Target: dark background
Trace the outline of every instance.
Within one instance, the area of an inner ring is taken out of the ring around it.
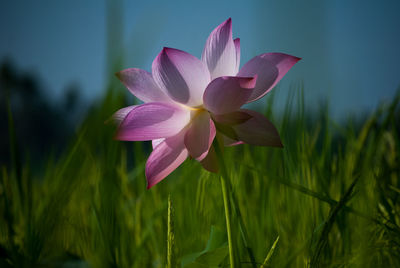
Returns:
[[[93,103],[102,98],[110,84],[119,85],[113,74],[123,68],[136,67],[150,70],[151,62],[164,46],[179,48],[200,57],[205,41],[212,29],[228,18],[232,16],[234,37],[241,37],[241,65],[257,54],[267,52],[283,52],[304,58],[288,74],[275,91],[278,109],[286,102],[289,88],[303,86],[307,109],[312,110],[323,100],[328,102],[332,116],[338,120],[354,115],[366,115],[382,101],[391,101],[400,83],[398,64],[400,60],[400,36],[399,1],[307,1],[287,2],[281,1],[148,1],[43,1],[0,1],[0,45],[1,161],[7,161],[9,110],[12,113],[19,146],[25,151],[55,153],[64,145]],[[122,87],[115,86],[115,90],[124,91]]]

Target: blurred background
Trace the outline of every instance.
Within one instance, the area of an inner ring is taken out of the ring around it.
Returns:
[[[16,121],[25,122],[16,126],[18,133],[23,133],[22,139],[32,147],[40,147],[44,144],[52,144],[56,151],[80,122],[91,105],[105,96],[107,88],[111,87],[128,95],[113,74],[123,68],[134,67],[150,70],[152,61],[164,46],[178,48],[200,57],[206,39],[212,30],[230,16],[233,21],[233,35],[241,38],[241,65],[256,55],[267,52],[283,52],[303,58],[280,83],[275,91],[275,107],[284,107],[290,87],[301,85],[304,89],[306,109],[311,110],[318,106],[329,104],[329,110],[332,117],[338,120],[352,116],[366,115],[381,103],[390,101],[394,96],[400,83],[400,73],[397,65],[400,60],[400,38],[399,1],[386,1],[382,4],[376,1],[313,1],[304,2],[266,1],[199,1],[195,2],[181,1],[164,2],[160,1],[40,1],[0,1],[0,49],[1,101],[2,109],[0,117],[2,127],[7,125],[7,98]],[[2,138],[1,148],[7,148],[7,138]],[[134,101],[133,97],[126,96],[130,101]],[[9,136],[3,130],[2,136]],[[266,105],[261,101],[258,106]]]
[[[107,87],[130,95],[118,82],[113,73],[124,68],[135,67],[150,70],[152,61],[164,46],[178,48],[200,57],[206,39],[212,30],[230,16],[233,21],[233,35],[241,38],[241,65],[256,55],[267,52],[283,52],[304,58],[288,74],[275,91],[275,106],[282,108],[287,99],[289,88],[294,85],[300,85],[304,88],[306,109],[312,110],[317,106],[328,103],[331,116],[338,120],[354,115],[364,115],[375,109],[381,101],[391,101],[400,83],[400,73],[397,65],[400,60],[400,38],[399,1],[386,1],[382,3],[375,1],[309,1],[305,2],[271,1],[168,1],[58,1],[0,1],[0,95],[1,109],[0,122],[3,130],[7,124],[7,98],[16,121],[24,121],[16,127],[24,146],[33,147],[32,151],[39,151],[43,145],[48,144],[55,150],[60,147],[80,122],[91,105],[104,97]],[[8,148],[8,133],[1,131],[1,152]],[[265,105],[261,100],[258,105]],[[3,153],[2,160],[7,159]]]
[[[331,116],[338,120],[354,115],[366,115],[382,101],[391,101],[400,83],[400,73],[397,65],[400,60],[400,38],[399,1],[386,1],[382,3],[375,1],[310,1],[304,2],[270,1],[200,1],[195,2],[173,1],[166,3],[162,1],[0,1],[0,74],[1,128],[7,125],[6,98],[10,99],[13,114],[17,121],[25,121],[17,132],[28,134],[21,138],[33,147],[39,147],[44,143],[60,146],[76,125],[80,122],[88,108],[96,101],[104,97],[107,87],[111,85],[118,91],[126,93],[113,74],[123,68],[134,67],[150,70],[152,61],[164,46],[179,48],[200,57],[206,38],[215,27],[228,18],[232,16],[234,37],[241,37],[241,64],[259,54],[267,52],[283,52],[304,58],[288,74],[275,91],[275,101],[278,108],[286,102],[288,90],[292,84],[303,86],[306,98],[306,107],[311,110],[322,103],[328,103]],[[1,148],[7,148],[7,139],[1,137]],[[3,130],[2,136],[9,135]]]
[[[281,86],[285,87],[293,81],[303,80],[310,103],[323,98],[329,98],[335,115],[343,115],[349,112],[358,112],[375,107],[380,100],[391,100],[400,82],[400,76],[397,65],[400,60],[400,38],[399,1],[319,1],[296,2],[278,1],[200,1],[193,2],[183,1],[124,1],[42,1],[1,1],[0,6],[0,60],[13,66],[15,72],[28,73],[36,79],[45,96],[52,101],[63,101],[66,93],[74,87],[85,102],[90,102],[102,95],[113,68],[110,63],[110,57],[123,55],[123,67],[138,67],[149,70],[153,59],[164,46],[179,48],[200,57],[205,41],[212,29],[228,18],[232,16],[234,36],[242,39],[242,64],[257,54],[268,52],[283,52],[302,57],[302,61],[288,74]]]

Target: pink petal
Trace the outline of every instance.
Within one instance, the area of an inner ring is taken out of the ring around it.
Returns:
[[[181,164],[183,163],[188,156],[188,152],[185,147],[183,142],[184,136],[185,131],[183,130],[178,134],[172,137],[166,139],[155,147],[153,151],[150,155],[147,161],[145,171],[146,176],[147,180],[147,189],[149,189],[167,176],[173,171]]]
[[[203,100],[205,108],[215,114],[223,114],[232,112],[240,108],[244,104],[245,104],[251,94],[254,87],[256,83],[256,77],[220,77],[213,80],[207,87],[204,93]]]
[[[163,92],[160,89],[154,81],[150,73],[144,70],[133,68],[129,68],[131,69],[126,69],[115,74],[121,81],[129,90],[131,93],[144,102],[171,102],[172,100]]]
[[[212,31],[206,42],[202,55],[202,59],[207,65],[211,75],[211,79],[213,79],[222,76],[234,76],[237,74],[236,67],[236,52],[235,45],[232,38],[232,24],[230,18],[224,22]]]
[[[238,141],[230,138],[224,135],[222,135],[224,144],[224,146],[234,146],[242,144],[244,144],[244,142],[242,141]]]
[[[237,74],[239,70],[240,64],[240,38],[238,38],[234,39],[235,50],[236,52],[236,64],[235,73]]]
[[[120,109],[112,115],[112,121],[117,124],[119,125],[125,118],[128,113],[133,109],[139,105],[133,105],[131,106],[130,106]]]
[[[229,125],[230,124],[222,125],[222,133],[227,137],[226,142],[230,145],[237,145],[236,141],[237,142],[243,142],[248,144],[266,146],[283,147],[277,130],[271,122],[261,114],[250,110],[242,109],[238,111],[241,112],[246,113],[251,117],[242,123]],[[218,126],[218,122],[216,122],[218,131],[219,130]]]
[[[300,60],[300,58],[285,54],[281,53],[266,53],[255,57],[246,63],[239,72],[237,76],[253,76],[258,75],[257,82],[253,92],[249,98],[247,102],[251,102],[256,100],[262,97],[274,87],[289,70],[294,64]]]
[[[252,116],[242,111],[237,111],[229,113],[218,115],[213,115],[214,120],[219,123],[221,124],[228,125],[235,125],[243,123],[252,118]]]
[[[117,140],[135,141],[152,140],[161,138],[170,137],[176,134],[184,128],[190,120],[190,110],[188,110],[172,104],[157,102],[150,103],[146,103],[138,106],[131,110],[119,126],[116,137]]]
[[[210,81],[210,75],[204,63],[195,57],[183,51],[170,48],[164,48],[153,62],[152,69],[154,79],[158,86],[174,100],[183,104],[191,106],[198,106],[202,104],[202,96],[207,85]]]
[[[200,162],[204,169],[205,169],[210,172],[217,173],[218,173],[219,169],[217,156],[214,150],[214,147],[210,147],[210,148],[206,157]]]
[[[184,141],[185,145],[188,150],[191,157],[196,159],[200,161],[207,155],[209,149],[212,144],[216,133],[216,130],[208,112],[205,111],[197,113],[193,119],[192,117],[192,122],[185,135]]]
[[[165,138],[160,138],[162,139],[158,139],[152,140],[152,148],[154,149],[159,144],[165,140]]]

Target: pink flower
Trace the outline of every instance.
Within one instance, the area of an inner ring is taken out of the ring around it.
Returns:
[[[217,132],[224,140],[225,145],[234,145],[242,143],[257,145],[282,147],[278,132],[271,122],[257,112],[240,108],[245,104],[257,100],[270,91],[300,58],[281,53],[268,53],[257,56],[250,60],[239,70],[240,56],[240,40],[232,38],[231,18],[212,31],[205,45],[201,60],[183,51],[171,48],[164,48],[152,63],[152,74],[140,69],[130,68],[117,73],[118,77],[131,93],[144,102],[144,104],[127,107],[115,112],[114,117],[119,123],[116,139],[127,141],[141,141],[152,140],[153,150],[147,161],[145,171],[149,188],[161,181],[190,156],[200,162],[206,170],[216,172],[218,168],[216,164],[216,156],[211,146]]]

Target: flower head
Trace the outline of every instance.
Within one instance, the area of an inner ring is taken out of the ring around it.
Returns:
[[[161,181],[190,156],[200,162],[205,169],[214,172],[218,169],[211,145],[217,133],[227,146],[245,143],[256,145],[282,147],[278,132],[271,122],[257,112],[241,108],[244,104],[255,101],[268,93],[300,58],[281,53],[266,53],[255,57],[249,61],[239,70],[240,58],[240,39],[232,39],[232,30],[231,19],[228,19],[212,31],[205,44],[201,60],[183,51],[171,48],[164,48],[152,63],[152,74],[140,69],[130,68],[117,73],[118,77],[131,93],[144,102],[144,104],[127,107],[115,112],[114,117],[119,123],[116,139],[128,141],[139,141],[152,140],[153,150],[147,161],[145,171],[149,188]]]

